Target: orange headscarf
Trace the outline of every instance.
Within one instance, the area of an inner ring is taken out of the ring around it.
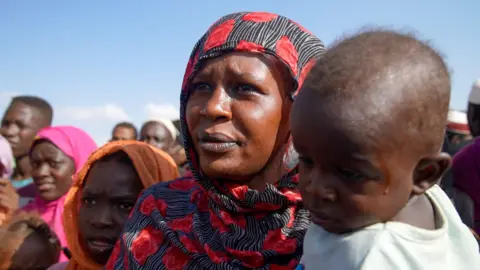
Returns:
[[[135,168],[145,188],[147,188],[159,182],[172,180],[179,177],[179,173],[176,164],[168,154],[145,143],[136,141],[115,141],[105,145],[92,154],[85,165],[79,173],[78,176],[68,194],[66,199],[63,216],[63,220],[68,246],[72,254],[72,258],[68,264],[67,269],[84,270],[94,270],[101,269],[105,266],[96,263],[90,259],[79,238],[78,219],[81,195],[86,177],[90,169],[94,162],[110,154],[121,151],[125,152],[132,161]]]

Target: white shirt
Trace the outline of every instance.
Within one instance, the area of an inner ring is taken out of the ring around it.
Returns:
[[[315,224],[311,224],[304,239],[304,253],[300,263],[307,270],[319,269],[336,270],[452,270],[480,270],[480,256],[478,244],[469,229],[463,224],[450,200],[440,187],[436,185],[426,192],[435,209],[439,229],[433,230],[428,230],[397,222],[391,222],[375,224],[353,233],[340,235],[327,232]]]

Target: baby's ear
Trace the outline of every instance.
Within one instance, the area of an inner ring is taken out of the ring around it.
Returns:
[[[413,192],[416,196],[422,194],[427,190],[438,182],[450,165],[451,159],[449,155],[445,153],[440,153],[434,156],[423,158],[417,165],[414,171],[413,180]]]

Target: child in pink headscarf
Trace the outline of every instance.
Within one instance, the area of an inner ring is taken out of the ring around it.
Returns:
[[[30,155],[32,166],[32,176],[38,192],[35,200],[22,209],[26,211],[34,211],[39,212],[41,216],[50,226],[57,235],[63,248],[66,247],[66,243],[62,220],[62,216],[66,194],[72,184],[72,180],[74,176],[83,166],[90,155],[97,147],[92,138],[85,132],[77,128],[69,126],[59,126],[42,129],[38,134],[31,148]],[[62,254],[59,261],[67,261],[66,255]]]

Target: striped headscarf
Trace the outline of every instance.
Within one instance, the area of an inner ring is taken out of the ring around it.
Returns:
[[[230,185],[209,178],[200,172],[198,159],[186,122],[186,107],[190,94],[189,84],[206,60],[235,51],[249,52],[273,56],[281,61],[288,69],[295,84],[291,94],[292,100],[315,60],[325,51],[322,42],[301,26],[287,18],[275,14],[259,12],[243,12],[228,15],[215,22],[195,46],[187,66],[182,87],[180,112],[185,149],[192,169],[191,176],[155,186],[146,190],[139,200],[130,219],[126,224],[124,232],[105,269],[243,269],[247,268],[264,269],[294,269],[302,254],[302,241],[309,223],[308,211],[304,207],[297,187],[298,179],[296,164],[292,159],[284,158],[285,166],[290,169],[273,185],[267,185],[264,191],[251,190],[244,184]],[[285,147],[287,156],[292,153],[288,142]]]

